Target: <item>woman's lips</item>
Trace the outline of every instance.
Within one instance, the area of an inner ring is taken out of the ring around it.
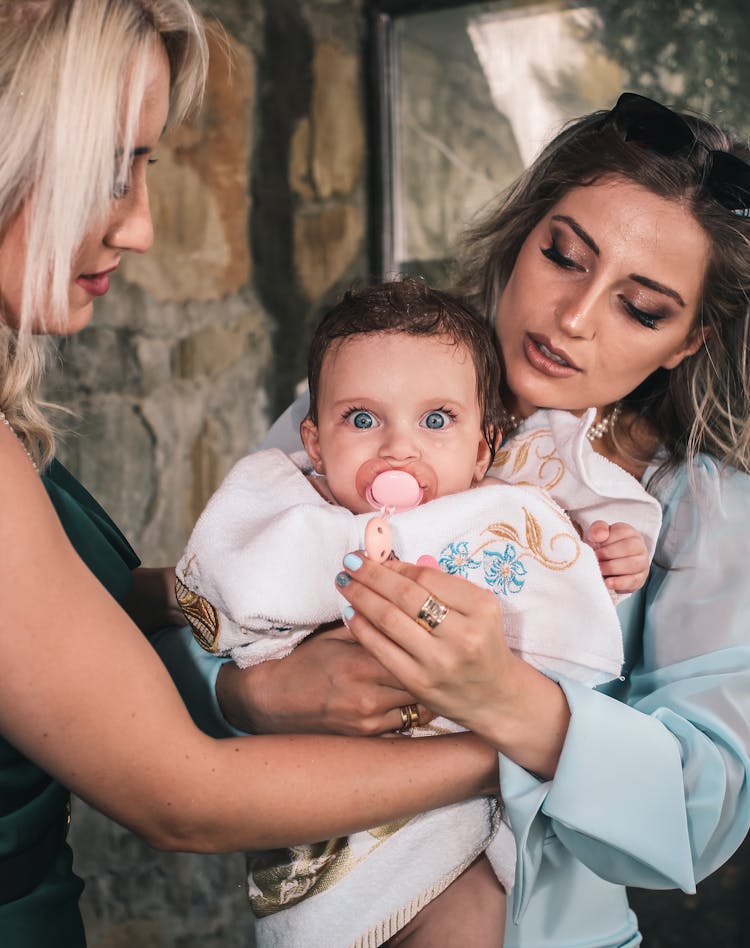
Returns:
[[[109,270],[91,274],[81,274],[75,281],[84,291],[91,295],[96,297],[104,295],[108,292],[110,284],[110,274],[117,268],[112,268]]]
[[[524,338],[523,347],[526,358],[533,367],[544,374],[557,378],[568,378],[581,371],[570,359],[564,351],[551,345],[549,340],[542,336],[527,334]]]

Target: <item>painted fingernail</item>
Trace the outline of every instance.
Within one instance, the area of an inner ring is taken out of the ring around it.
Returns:
[[[351,577],[347,573],[343,572],[339,572],[335,578],[335,582],[338,587],[343,588],[347,586],[351,580]]]
[[[345,623],[352,619],[355,613],[355,611],[351,605],[346,605],[342,611],[342,616]]]
[[[361,557],[354,553],[348,553],[343,559],[343,565],[348,569],[352,571],[358,570],[362,565],[363,561]]]

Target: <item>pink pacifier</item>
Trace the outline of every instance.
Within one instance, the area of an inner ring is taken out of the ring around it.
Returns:
[[[415,477],[405,470],[389,469],[379,473],[368,487],[365,495],[368,502],[375,509],[385,509],[391,512],[399,512],[411,509],[419,505],[423,497],[423,491]]]
[[[383,562],[390,556],[392,549],[392,532],[386,518],[391,514],[411,509],[419,505],[423,497],[423,491],[417,479],[407,471],[395,469],[388,469],[379,473],[365,490],[365,498],[374,509],[382,511],[381,516],[373,517],[368,523],[365,529],[364,543],[367,556],[377,562]]]

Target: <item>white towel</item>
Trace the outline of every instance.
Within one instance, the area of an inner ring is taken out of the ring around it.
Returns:
[[[292,853],[292,879],[281,879],[271,868],[268,874],[274,881],[270,889],[275,898],[282,891],[292,904],[280,911],[256,919],[255,936],[258,948],[289,948],[296,945],[306,948],[374,948],[395,934],[490,847],[498,855],[492,866],[508,887],[512,885],[515,863],[515,842],[509,826],[500,820],[500,809],[494,798],[478,798],[424,813],[403,824],[379,828],[334,841],[327,855],[318,856],[318,862],[329,858],[328,873],[316,878],[312,847],[297,847]],[[260,893],[251,868],[248,881],[250,900],[256,911]],[[316,879],[317,888],[307,889],[311,879]],[[262,879],[264,892],[270,891]]]
[[[181,601],[192,622],[197,609],[215,628],[202,636],[205,645],[245,666],[285,655],[317,625],[340,618],[343,601],[332,582],[347,551],[363,548],[364,530],[371,514],[356,515],[326,502],[315,490],[295,462],[273,449],[248,456],[235,466],[201,515],[177,568]],[[447,572],[456,573],[493,590],[502,603],[508,644],[537,668],[554,671],[592,685],[618,675],[622,659],[621,637],[616,615],[593,551],[581,541],[569,519],[545,492],[530,486],[493,484],[441,498],[391,518],[394,552],[403,560],[414,562],[422,553],[435,556]],[[539,621],[540,610],[546,610],[552,621]],[[213,609],[212,619],[206,618],[207,602]]]
[[[566,411],[540,410],[525,420],[501,448],[488,475],[496,477],[507,483],[538,487],[547,490],[553,498],[585,532],[595,520],[629,523],[643,534],[650,558],[654,552],[661,525],[662,513],[660,505],[635,478],[617,465],[595,452],[586,435],[594,419],[596,409],[590,409],[579,418]]]

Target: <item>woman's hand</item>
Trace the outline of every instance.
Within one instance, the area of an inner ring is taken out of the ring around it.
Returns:
[[[505,642],[502,609],[493,594],[459,577],[401,562],[379,565],[356,553],[345,557],[345,572],[337,576],[337,586],[354,611],[346,619],[353,636],[398,680],[424,704],[487,739],[499,750],[534,773],[547,777],[554,774],[567,730],[570,709],[559,686],[512,653]],[[425,628],[415,619],[430,594],[449,610],[434,629]]]
[[[372,736],[395,731],[403,726],[400,708],[417,702],[409,692],[400,687],[396,679],[354,640],[344,625],[311,635],[285,658],[242,669],[228,662],[221,669],[217,683],[217,696],[225,717],[233,726],[252,733],[323,733]],[[427,723],[433,715],[423,706],[418,707],[420,722]]]

